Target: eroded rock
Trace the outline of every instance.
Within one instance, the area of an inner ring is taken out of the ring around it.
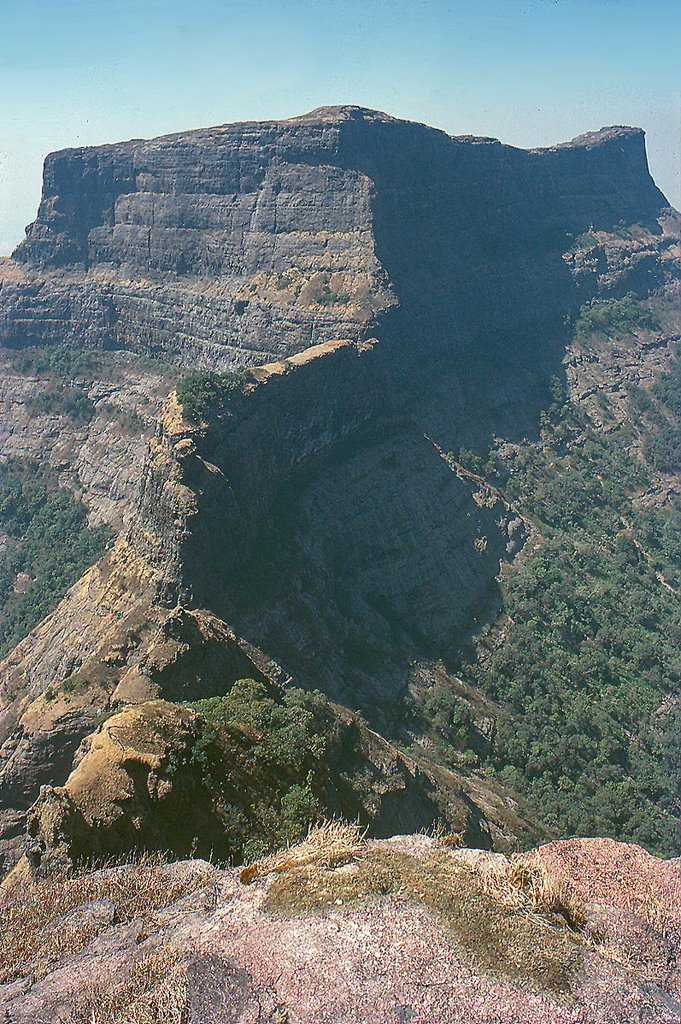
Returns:
[[[289,866],[243,886],[236,873],[190,862],[167,866],[144,864],[97,873],[72,882],[44,882],[42,914],[28,923],[46,928],[54,900],[85,916],[109,895],[122,919],[115,925],[102,913],[88,919],[97,932],[72,934],[61,947],[46,946],[38,973],[30,930],[21,954],[8,942],[0,1007],[13,1024],[37,1019],[108,1022],[113,1011],[145,1008],[153,1021],[223,1021],[238,1024],[259,1020],[308,1024],[421,1021],[431,1024],[576,1024],[629,1024],[637,1020],[668,1024],[679,1020],[679,868],[625,844],[555,844],[525,858],[569,874],[574,888],[560,898],[588,892],[595,881],[597,892],[582,898],[582,923],[570,928],[546,900],[532,905],[527,891],[489,884],[512,867],[504,858],[452,850],[424,837],[403,837],[358,848],[341,866],[308,861],[296,868],[297,850],[290,851]],[[663,896],[651,921],[642,906],[630,913],[646,934],[644,959],[639,935],[632,944],[632,931],[601,932],[602,913],[616,910],[622,886],[636,892],[639,868]],[[5,894],[4,915],[21,894]],[[144,928],[127,916],[141,914]],[[609,874],[614,857],[620,874]],[[553,875],[542,875],[545,884],[554,884]]]

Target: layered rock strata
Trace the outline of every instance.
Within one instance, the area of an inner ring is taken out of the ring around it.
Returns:
[[[13,260],[0,262],[0,341],[12,350],[33,346],[130,351],[196,368],[254,367],[254,380],[224,409],[192,425],[171,397],[145,455],[139,491],[133,487],[142,447],[119,447],[102,479],[77,468],[93,461],[89,433],[74,462],[78,478],[102,510],[124,504],[131,518],[116,547],[72,589],[57,610],[0,665],[2,835],[14,852],[41,784],[67,782],[78,746],[104,712],[158,697],[199,697],[224,692],[240,674],[320,688],[386,726],[413,678],[441,673],[465,636],[498,611],[500,564],[516,556],[530,530],[509,502],[464,473],[448,452],[506,437],[518,441],[536,431],[552,377],[564,375],[565,318],[594,296],[653,295],[678,314],[679,224],[648,172],[642,131],[611,127],[548,150],[520,151],[491,139],[459,138],[360,108],[324,108],[290,121],[226,126],[159,139],[54,154],[47,159],[40,212]],[[508,792],[492,799],[471,779],[466,792],[489,806],[499,842],[522,832]],[[139,369],[138,392],[161,391],[151,370]],[[9,455],[33,425],[20,419]]]

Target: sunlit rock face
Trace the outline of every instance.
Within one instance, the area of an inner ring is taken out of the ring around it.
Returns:
[[[490,139],[459,137],[360,108],[336,106],[286,121],[228,125],[145,141],[58,152],[46,158],[41,209],[14,257],[25,266],[27,278],[4,282],[1,335],[17,344],[63,337],[81,345],[126,346],[206,365],[256,364],[335,338],[353,339],[400,330],[414,349],[438,340],[455,352],[470,336],[552,320],[574,299],[574,278],[561,255],[575,235],[590,228],[610,229],[619,223],[653,225],[666,202],[648,174],[642,131],[611,127],[548,150],[522,151]],[[639,255],[635,271],[655,278],[660,269]],[[598,268],[582,275],[581,290],[593,290]]]

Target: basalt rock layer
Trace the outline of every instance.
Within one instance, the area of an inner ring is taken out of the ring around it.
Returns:
[[[328,342],[380,340],[382,371],[393,406],[446,448],[534,429],[549,377],[560,372],[565,317],[595,295],[649,294],[679,275],[679,224],[648,172],[643,133],[634,128],[611,127],[546,150],[522,151],[485,138],[458,137],[361,108],[337,106],[286,121],[229,125],[158,139],[56,153],[46,159],[41,209],[12,260],[0,263],[0,340],[9,347],[61,343],[88,348],[127,348],[189,366],[219,369],[266,364]]]
[[[586,265],[575,276],[562,254],[579,232],[630,223],[654,228],[666,202],[648,174],[642,131],[628,128],[607,128],[549,150],[521,151],[492,139],[460,138],[360,108],[325,108],[289,121],[230,125],[158,139],[56,153],[47,158],[40,212],[15,255],[25,273],[14,265],[3,275],[1,336],[9,345],[66,338],[80,345],[131,348],[215,366],[262,363],[337,338],[356,340],[376,332],[411,335],[406,344],[420,353],[425,341],[444,342],[450,353],[492,331],[523,333],[536,322],[557,324],[579,294],[590,297],[604,273],[620,290],[638,282],[659,284],[663,273],[654,252],[640,246],[622,266]]]

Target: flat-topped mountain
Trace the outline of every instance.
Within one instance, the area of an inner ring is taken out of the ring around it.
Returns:
[[[282,121],[250,122],[53,154],[47,158],[39,214],[12,259],[0,261],[0,336],[6,413],[0,443],[6,473],[1,620],[13,626],[0,672],[0,834],[8,866],[23,853],[33,867],[158,844],[179,814],[188,834],[172,834],[177,854],[219,842],[234,858],[294,837],[302,822],[326,812],[358,816],[378,833],[431,826],[438,818],[473,843],[507,849],[553,835],[603,833],[677,853],[681,807],[674,758],[681,678],[677,499],[681,452],[676,347],[681,333],[679,220],[649,175],[642,130],[611,126],[548,149],[524,151],[487,138],[459,137],[358,107],[341,105]],[[38,513],[43,500],[70,525],[50,532]],[[267,797],[249,800],[249,764]],[[300,757],[286,738],[302,728]],[[101,800],[82,780],[103,779]]]
[[[561,258],[570,237],[592,228],[607,230],[622,222],[650,226],[667,204],[648,173],[643,134],[639,129],[609,128],[546,150],[523,151],[489,139],[447,136],[444,132],[356,107],[326,107],[292,120],[227,125],[149,140],[62,151],[47,156],[40,210],[14,257],[28,269],[25,281],[5,280],[1,336],[11,345],[30,335],[35,342],[64,339],[99,348],[123,347],[206,366],[256,365],[328,340],[415,333],[410,344],[418,348],[434,335],[459,347],[472,335],[480,341],[485,331],[518,330],[541,320],[554,327],[562,315],[596,292],[598,274],[584,273],[575,280]],[[628,279],[655,272],[638,259],[627,271]],[[61,273],[35,277],[35,268],[60,268]]]

